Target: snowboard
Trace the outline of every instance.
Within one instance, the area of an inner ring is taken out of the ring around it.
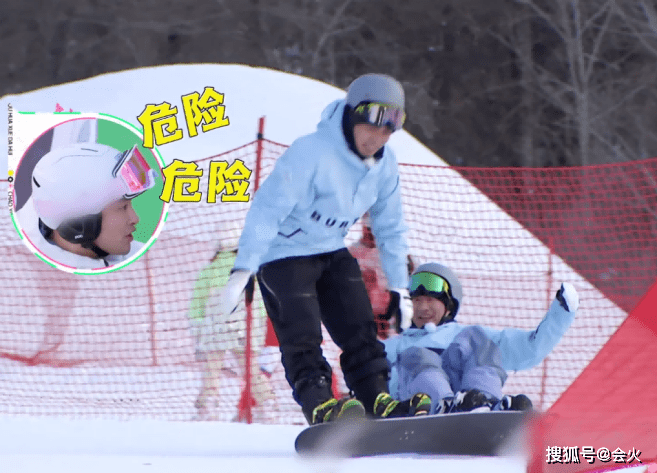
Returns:
[[[372,420],[368,418],[349,419],[311,426],[300,432],[295,441],[295,450],[302,455],[325,455],[347,457],[354,457],[395,454],[463,455],[474,456],[491,456],[514,453],[524,446],[521,434],[522,427],[530,417],[530,413],[515,411],[488,411],[486,412],[470,412],[402,418]]]

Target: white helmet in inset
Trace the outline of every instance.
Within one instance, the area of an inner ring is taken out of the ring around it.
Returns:
[[[65,240],[89,247],[101,232],[101,212],[108,205],[122,198],[132,199],[154,185],[156,176],[136,147],[123,152],[109,146],[93,143],[81,143],[52,150],[41,158],[34,169],[32,177],[32,199],[40,221],[39,226],[43,233],[55,228]]]

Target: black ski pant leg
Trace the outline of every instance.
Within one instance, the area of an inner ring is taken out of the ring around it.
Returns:
[[[277,260],[261,266],[257,276],[264,304],[278,340],[286,378],[293,391],[294,400],[304,408],[304,412],[308,416],[309,404],[323,402],[331,397],[331,367],[324,357],[321,348],[322,338],[320,305],[317,296],[316,285],[323,271],[323,262],[315,256]],[[305,402],[301,399],[297,383],[307,380],[319,379],[325,376],[327,383],[322,382],[321,387],[303,397],[309,397]]]
[[[377,327],[369,297],[357,261],[347,250],[343,249],[331,254],[327,262],[327,266],[317,284],[317,291],[323,322],[332,339],[342,351],[340,359],[346,385],[364,405],[367,411],[372,413],[375,399],[380,392],[388,392],[389,365],[386,356],[384,345],[377,338]]]

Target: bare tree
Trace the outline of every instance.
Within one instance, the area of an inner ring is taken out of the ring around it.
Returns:
[[[39,6],[34,2],[12,3],[1,13],[5,68],[0,74],[3,93],[15,93],[117,70],[171,63],[239,63],[268,67],[309,76],[343,87],[364,72],[386,72],[398,78],[406,88],[409,115],[407,129],[452,164],[541,166],[548,164],[572,165],[634,159],[657,154],[656,114],[657,96],[657,9],[654,0],[414,0],[399,3],[388,0],[266,0],[195,2],[184,0],[146,0],[136,3],[101,0],[58,0]]]
[[[654,142],[648,144],[644,136],[639,137],[637,131],[654,123],[654,67],[657,57],[653,49],[654,34],[650,29],[650,13],[641,18],[637,12],[652,12],[643,0],[624,0],[622,9],[617,3],[623,0],[558,0],[544,3],[534,0],[519,0],[532,15],[527,18],[535,35],[531,54],[527,49],[529,33],[523,24],[516,27],[523,34],[510,34],[510,31],[490,30],[494,36],[516,52],[523,74],[524,99],[527,105],[521,110],[528,114],[523,133],[523,153],[529,153],[529,142],[550,152],[558,152],[564,156],[566,164],[586,165],[598,162],[608,162],[620,148],[629,159],[641,158],[637,139],[642,142],[645,150],[648,146],[657,149]],[[625,111],[633,109],[632,120],[628,121]],[[645,96],[642,100],[636,102],[638,96]],[[534,138],[540,136],[538,143]]]

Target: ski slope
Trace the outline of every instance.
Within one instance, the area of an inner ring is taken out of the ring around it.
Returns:
[[[68,420],[44,418],[20,418],[0,417],[0,472],[5,473],[73,473],[78,472],[111,473],[257,472],[270,473],[397,473],[404,471],[415,473],[432,472],[499,472],[512,473],[526,471],[523,458],[446,458],[409,456],[350,459],[328,458],[301,458],[294,451],[294,439],[304,426],[286,426],[209,422],[199,423],[144,420],[119,421],[97,420]]]
[[[211,422],[182,422],[143,420],[93,420],[11,417],[0,417],[0,472],[5,473],[262,473],[458,473],[524,473],[528,465],[522,456],[490,457],[440,457],[413,455],[348,459],[342,458],[305,458],[297,455],[293,448],[295,437],[305,426],[250,424]],[[623,467],[623,473],[652,473],[657,471],[657,464]]]

